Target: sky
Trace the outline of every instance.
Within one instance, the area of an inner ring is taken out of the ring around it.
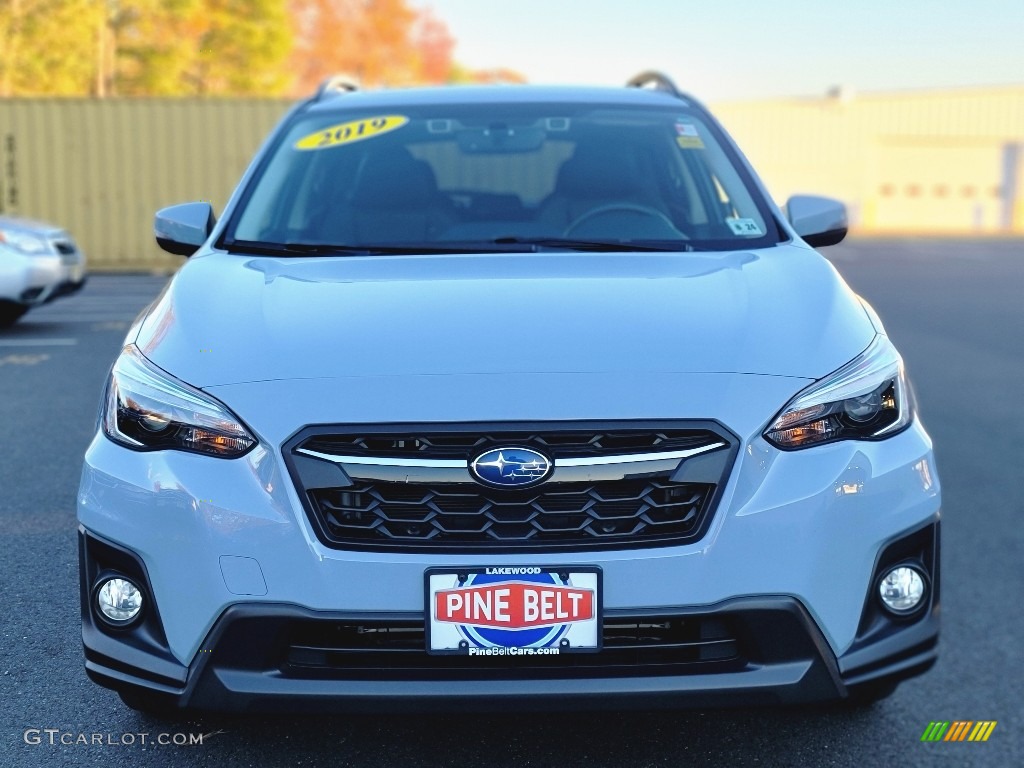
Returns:
[[[731,100],[822,95],[837,85],[855,92],[866,92],[982,85],[1024,84],[1024,0],[859,0],[853,3],[834,0],[586,0],[512,0],[419,0],[415,5],[432,7],[456,38],[455,60],[474,69],[507,67],[518,71],[534,83],[620,84],[639,71],[654,68],[668,73],[681,88],[704,100]]]

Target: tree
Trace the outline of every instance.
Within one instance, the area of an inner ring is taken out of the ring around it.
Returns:
[[[504,67],[475,70],[469,69],[458,64],[453,64],[448,80],[450,84],[520,84],[528,82],[526,77],[517,71]]]
[[[368,86],[475,81],[517,81],[523,78],[508,70],[472,72],[452,62],[454,40],[445,23],[428,8],[414,9],[408,0],[0,0],[0,96],[23,95],[168,96],[191,95],[306,95],[328,75],[346,73]]]
[[[104,5],[96,0],[0,0],[0,86],[0,96],[25,95],[77,95],[89,93],[94,87],[97,68],[97,41],[104,29]]]
[[[417,12],[404,0],[291,0],[291,10],[295,28],[295,44],[292,55],[292,70],[295,74],[295,93],[306,94],[327,76],[340,73],[350,75],[367,86],[394,85],[447,81],[451,66],[451,53],[454,42],[445,24],[428,10]]]
[[[411,34],[413,47],[419,57],[420,79],[426,83],[437,84],[450,82],[454,65],[452,57],[455,41],[446,24],[438,18],[430,8],[424,8],[417,16]]]
[[[0,95],[191,95],[202,94],[279,95],[287,89],[292,78],[286,69],[291,43],[291,26],[287,12],[287,0],[0,0]]]
[[[127,95],[279,95],[286,89],[291,78],[285,69],[292,39],[285,0],[124,0],[122,12],[115,29],[118,45],[118,92]]]

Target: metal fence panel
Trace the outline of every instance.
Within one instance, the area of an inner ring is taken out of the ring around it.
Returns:
[[[0,99],[0,208],[6,213],[42,219],[68,228],[89,257],[90,270],[168,270],[176,268],[182,260],[158,249],[152,235],[153,213],[162,206],[193,200],[209,200],[220,212],[257,148],[291,103],[283,100],[247,99]]]

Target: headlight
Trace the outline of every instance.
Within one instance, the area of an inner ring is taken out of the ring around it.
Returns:
[[[913,415],[913,408],[901,358],[886,336],[877,335],[867,350],[844,367],[813,384],[794,398],[764,433],[766,439],[778,448],[793,449],[846,439],[880,439],[899,431],[910,423]]]
[[[8,229],[0,229],[0,243],[5,245],[25,255],[38,255],[48,253],[50,249],[47,242],[44,238],[39,237],[20,231]]]
[[[215,399],[171,376],[148,361],[135,346],[126,346],[113,368],[107,390],[102,423],[105,434],[117,443],[139,450],[174,449],[228,458],[239,457],[255,445],[256,440],[231,412]]]

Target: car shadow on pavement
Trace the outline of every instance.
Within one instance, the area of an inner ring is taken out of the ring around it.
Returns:
[[[889,702],[856,708],[829,705],[754,709],[573,713],[536,713],[425,715],[315,715],[301,718],[233,715],[216,715],[161,721],[136,715],[149,728],[168,725],[210,735],[203,746],[214,751],[246,749],[267,765],[303,764],[440,766],[561,765],[589,764],[614,766],[671,765],[745,765],[758,754],[762,765],[824,765],[831,734],[843,730],[847,757],[851,742],[862,744],[853,754],[877,751],[877,732]]]

